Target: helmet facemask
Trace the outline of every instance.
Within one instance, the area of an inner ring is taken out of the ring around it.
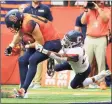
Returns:
[[[76,38],[76,42],[71,42],[72,49],[74,47],[81,46],[85,43],[84,42],[82,38],[84,37],[81,36],[79,36]]]
[[[64,36],[64,37],[61,42],[61,43],[64,49],[65,48],[73,48],[78,46],[82,46],[83,44],[82,37],[80,35],[77,39],[76,42],[74,42],[70,41],[68,37],[66,36]]]
[[[61,41],[61,44],[63,48],[70,48],[70,42],[65,35],[64,37]]]

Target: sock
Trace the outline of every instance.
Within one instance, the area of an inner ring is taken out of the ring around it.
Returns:
[[[89,85],[90,84],[94,83],[93,82],[92,78],[87,78],[83,81],[83,85],[84,87]]]

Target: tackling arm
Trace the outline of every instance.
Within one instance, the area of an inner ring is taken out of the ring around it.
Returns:
[[[4,54],[7,56],[10,56],[12,52],[12,48],[18,43],[19,43],[21,38],[20,37],[19,32],[16,34],[15,34],[12,41],[9,45],[5,50]]]
[[[43,48],[43,46],[39,44],[35,44],[35,46],[36,50],[37,50],[42,53],[47,55],[51,58],[56,60],[61,63],[61,62],[68,61],[72,61],[77,62],[78,60],[78,55],[73,57],[72,55],[72,57],[68,55],[63,55],[55,52],[49,51]]]
[[[48,51],[47,55],[51,58],[56,60],[60,63],[65,61],[69,61],[67,60],[68,58],[67,57],[63,57],[63,56],[57,53],[50,51]]]

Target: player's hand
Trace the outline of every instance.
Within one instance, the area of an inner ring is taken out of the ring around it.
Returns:
[[[7,56],[10,56],[12,51],[12,47],[10,46],[8,46],[5,50],[4,54]]]
[[[43,48],[43,46],[39,44],[35,44],[35,49],[39,51],[40,52],[42,52]]]

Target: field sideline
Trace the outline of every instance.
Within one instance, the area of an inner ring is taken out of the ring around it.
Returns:
[[[83,102],[81,103],[100,102],[111,102],[111,90],[109,87],[107,90],[93,89],[73,89],[63,88],[49,87],[45,87],[43,88],[39,88],[35,90],[31,89],[28,90],[29,98],[27,99],[21,99],[7,98],[3,98],[1,99],[1,103],[27,103],[25,104],[30,103],[78,103],[79,101],[79,103]],[[14,88],[18,88],[18,86],[12,85],[2,85],[1,88],[3,89],[10,90],[10,91]]]

